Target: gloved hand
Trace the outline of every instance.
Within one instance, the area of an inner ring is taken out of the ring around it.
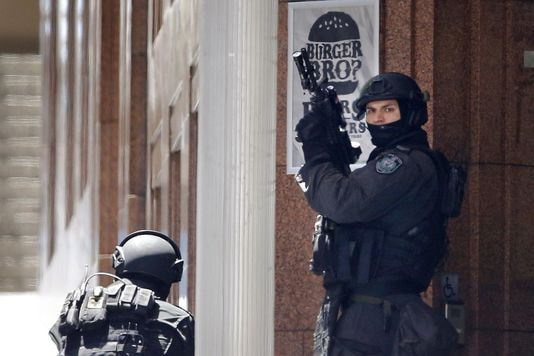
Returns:
[[[329,152],[328,147],[325,142],[319,141],[305,141],[302,146],[305,162],[308,163],[314,161],[315,163],[332,160]]]
[[[320,114],[314,111],[310,111],[300,120],[296,126],[295,130],[297,133],[297,140],[303,143],[302,147],[304,155],[305,161],[308,162],[319,158],[324,159],[328,159],[329,157],[326,141],[326,137],[324,119]]]
[[[297,135],[298,141],[305,143],[310,141],[325,142],[326,139],[325,132],[324,118],[320,114],[313,111],[310,111],[299,121],[295,128]]]

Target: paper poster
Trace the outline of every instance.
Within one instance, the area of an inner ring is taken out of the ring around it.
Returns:
[[[312,1],[288,3],[288,45],[287,136],[287,173],[294,174],[304,162],[300,144],[294,140],[295,134],[294,129],[299,120],[310,108],[310,96],[301,86],[299,75],[292,58],[292,53],[303,48],[307,50],[311,63],[314,67],[318,81],[326,77],[337,93],[343,107],[343,113],[347,123],[347,128],[351,141],[358,142],[363,152],[353,169],[364,164],[373,148],[364,119],[358,120],[355,104],[363,85],[372,77],[378,74],[379,66],[379,0],[333,0],[331,1]]]

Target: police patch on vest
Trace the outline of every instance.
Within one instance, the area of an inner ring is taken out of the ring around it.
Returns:
[[[399,157],[394,154],[390,153],[388,153],[380,158],[377,162],[376,165],[376,171],[381,174],[391,174],[401,166],[403,162],[402,161]]]

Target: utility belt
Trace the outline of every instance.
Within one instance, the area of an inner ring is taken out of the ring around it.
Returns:
[[[392,313],[394,309],[397,309],[395,305],[390,301],[388,299],[366,295],[356,294],[350,295],[349,303],[359,303],[375,305],[381,307],[383,312],[384,324],[384,332],[388,332],[391,326]]]
[[[415,286],[412,282],[404,280],[380,280],[378,281],[373,281],[366,284],[358,286],[356,289],[350,289],[351,294],[364,295],[372,297],[385,297],[389,295],[400,294],[417,294],[417,290]]]
[[[382,308],[384,317],[384,331],[386,332],[390,329],[391,323],[392,311],[399,309],[386,297],[390,295],[403,294],[417,294],[415,291],[416,288],[408,281],[397,280],[399,281],[375,281],[361,286],[355,291],[347,296],[345,300],[345,305],[349,305],[353,303],[362,303],[380,306]]]

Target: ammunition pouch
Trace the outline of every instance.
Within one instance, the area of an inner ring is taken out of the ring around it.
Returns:
[[[106,310],[108,295],[104,292],[104,288],[97,286],[93,290],[89,291],[83,300],[79,313],[79,329],[86,330],[96,329],[102,326],[106,322],[107,312],[107,308]]]
[[[342,284],[338,284],[336,285],[330,285],[328,289],[326,289],[326,295],[317,317],[314,335],[314,356],[327,356],[335,334],[335,328],[341,306],[344,301],[344,288]]]
[[[75,330],[79,329],[79,313],[81,305],[85,296],[85,294],[81,289],[77,289],[72,292],[68,293],[61,310],[60,315],[60,322],[58,328],[59,334],[65,335],[69,334]]]
[[[325,289],[330,285],[351,281],[351,276],[350,257],[353,244],[350,241],[350,234],[347,234],[347,229],[342,229],[331,220],[323,216],[319,215],[316,221],[312,241],[313,248],[312,257],[310,264],[310,269],[314,274],[323,276]]]
[[[125,313],[135,319],[144,320],[149,318],[155,306],[155,299],[154,294],[151,290],[138,287],[132,284],[128,284],[121,282],[116,282],[105,288],[98,286],[85,292],[80,289],[75,290],[67,295],[60,316],[59,332],[63,335],[67,335],[77,330],[82,331],[96,330],[106,323],[110,319]]]

